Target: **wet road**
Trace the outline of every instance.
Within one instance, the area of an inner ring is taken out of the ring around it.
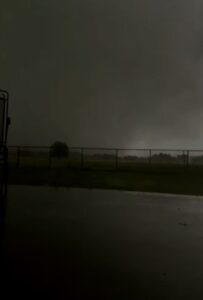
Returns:
[[[11,186],[9,190],[8,207],[4,247],[4,275],[5,281],[4,286],[8,295],[13,288],[17,294],[33,298],[42,295],[46,298],[59,299],[203,299],[203,197],[156,195],[128,192],[73,189],[41,187],[23,187]]]

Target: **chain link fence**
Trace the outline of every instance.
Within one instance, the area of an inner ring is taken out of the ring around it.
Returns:
[[[197,166],[203,166],[203,150],[171,150],[163,149],[165,150],[153,149],[126,149],[96,148],[74,147],[70,147],[67,155],[58,157],[52,155],[51,148],[47,147],[10,146],[8,148],[8,159],[10,167],[22,168],[26,167],[47,168],[57,168],[102,169],[132,169],[140,167],[163,166],[178,166],[182,167]]]

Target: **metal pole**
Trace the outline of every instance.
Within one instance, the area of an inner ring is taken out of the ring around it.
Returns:
[[[50,147],[49,152],[49,168],[53,167],[52,166],[52,151],[50,150],[52,150]]]
[[[81,148],[81,169],[85,168],[84,167],[84,148]]]
[[[184,149],[182,152],[183,164],[183,166],[186,167],[186,157]]]
[[[118,169],[119,165],[119,157],[118,153],[119,155],[119,150],[117,149],[115,150],[116,156],[115,155],[116,163],[116,169]]]
[[[190,161],[190,151],[188,149],[187,154],[187,167],[189,167]]]
[[[6,214],[7,196],[8,173],[8,149],[6,144],[7,142],[7,134],[9,122],[8,115],[8,101],[9,99],[8,92],[3,90],[0,90],[0,99],[4,102],[3,105],[3,115],[2,138],[1,142],[2,168],[2,176],[0,186],[0,255],[4,260],[3,242],[4,234],[5,218]],[[3,265],[1,265],[2,269]]]
[[[153,150],[149,149],[149,162],[150,166],[152,162],[152,151]]]
[[[21,150],[19,146],[17,149],[17,166],[19,169],[20,165],[20,158]]]

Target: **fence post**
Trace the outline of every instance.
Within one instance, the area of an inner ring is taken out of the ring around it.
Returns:
[[[186,156],[184,149],[182,152],[183,164],[183,166],[186,167],[187,161],[187,154]]]
[[[190,152],[191,151],[187,150],[187,167],[189,167],[190,161]]]
[[[49,150],[49,168],[53,167],[52,166],[52,153],[50,152],[52,152],[50,147]]]
[[[81,169],[85,168],[84,167],[84,148],[81,148]]]
[[[115,154],[115,156],[116,162],[115,160],[116,164],[116,169],[118,169],[119,165],[119,154],[118,156],[119,151],[117,148],[115,151],[116,156]]]
[[[20,166],[20,162],[21,148],[19,147],[17,147],[17,168],[21,167]]]
[[[152,151],[153,150],[149,149],[149,165],[151,165],[152,159]]]

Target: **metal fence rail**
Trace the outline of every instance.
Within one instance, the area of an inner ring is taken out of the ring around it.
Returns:
[[[84,169],[82,168],[97,169],[130,169],[147,166],[181,166],[185,167],[194,166],[203,166],[203,150],[188,150],[166,149],[132,149],[100,148],[78,147],[69,147],[68,156],[57,157],[52,155],[51,147],[9,146],[8,149],[8,160],[10,166],[19,168],[22,167],[35,167],[58,168],[77,168]]]

